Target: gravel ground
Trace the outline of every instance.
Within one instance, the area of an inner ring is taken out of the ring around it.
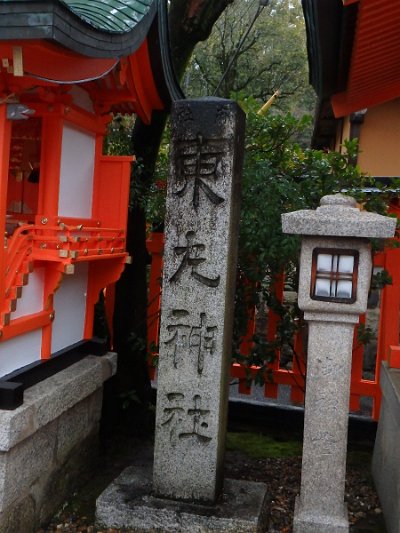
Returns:
[[[230,452],[227,457],[226,476],[265,482],[270,489],[272,495],[270,521],[268,533],[291,533],[295,499],[300,490],[301,457],[269,458],[260,460],[250,459],[240,453]],[[381,524],[381,511],[378,498],[368,474],[363,474],[363,470],[350,466],[347,471],[346,488],[346,498],[349,514],[349,519],[354,531],[383,531]]]
[[[268,533],[291,533],[295,498],[299,492],[301,468],[301,457],[258,458],[250,457],[241,451],[227,450],[225,475],[232,478],[266,482],[272,497],[270,520]],[[105,529],[97,529],[94,524],[94,506],[95,498],[126,465],[130,464],[143,452],[151,460],[151,444],[124,436],[123,446],[116,452],[115,447],[107,448],[101,457],[98,471],[94,472],[93,479],[78,493],[71,498],[47,526],[41,529],[36,533],[128,533],[130,530]],[[369,473],[369,463],[372,449],[366,451],[364,447],[350,452],[346,484],[346,495],[352,532],[365,533],[369,532],[384,533],[382,513]]]

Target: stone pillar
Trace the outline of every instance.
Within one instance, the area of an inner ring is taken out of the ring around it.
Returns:
[[[218,99],[208,99],[203,101],[183,101],[176,104],[172,115],[171,170],[167,193],[162,308],[160,332],[155,450],[153,478],[155,492],[158,496],[179,500],[215,502],[222,487],[222,471],[225,441],[228,382],[232,332],[240,190],[240,178],[243,150],[244,114],[234,102]]]
[[[96,515],[100,527],[126,528],[134,532],[215,533],[261,533],[267,530],[268,495],[265,484],[223,478],[223,472],[233,317],[239,213],[240,184],[243,150],[244,114],[234,102],[215,98],[175,102],[172,115],[171,169],[167,192],[163,284],[157,390],[156,432],[153,472],[150,464],[137,464],[125,470],[97,499]]]
[[[354,330],[356,319],[347,323],[312,320],[307,316],[309,327],[309,339],[308,350],[302,473],[300,499],[297,503],[294,526],[294,533],[327,532],[348,532],[347,512],[344,503],[349,396],[350,392],[351,358]],[[310,517],[318,522],[317,528],[308,524]]]
[[[324,197],[317,211],[306,210],[282,215],[283,232],[303,235],[300,265],[300,275],[298,296],[299,306],[309,324],[309,332],[301,492],[296,503],[293,533],[348,533],[349,527],[344,500],[348,417],[352,352],[354,325],[358,322],[360,314],[366,311],[372,265],[370,249],[367,238],[385,238],[394,236],[396,221],[391,218],[360,211],[352,198],[338,194]]]

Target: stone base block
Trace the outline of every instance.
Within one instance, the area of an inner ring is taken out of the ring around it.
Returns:
[[[259,483],[226,479],[224,485],[224,490],[220,501],[214,506],[194,504],[156,498],[152,496],[152,476],[151,467],[129,467],[109,486],[97,500],[96,509],[96,520],[99,527],[126,528],[133,532],[164,533],[170,532],[189,533],[206,533],[210,532],[239,533],[261,533],[267,530],[268,507],[267,488],[265,484]]]
[[[400,370],[388,368],[387,363],[383,361],[380,382],[383,397],[374,450],[372,465],[372,472],[382,508],[388,533],[400,533],[400,448],[398,444],[400,439]]]
[[[347,516],[347,509],[344,504],[343,517],[331,516],[327,514],[313,514],[302,511],[299,497],[297,497],[295,507],[293,527],[293,533],[349,533],[349,524]]]
[[[6,533],[31,533],[36,530],[39,524],[49,519],[71,490],[82,480],[96,449],[102,401],[102,383],[116,372],[116,354],[108,354],[103,357],[88,356],[70,367],[26,390],[23,405],[12,411],[0,410],[0,531]]]

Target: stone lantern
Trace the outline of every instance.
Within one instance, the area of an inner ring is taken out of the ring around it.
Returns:
[[[372,268],[372,262],[369,238],[393,238],[396,226],[396,219],[358,210],[354,198],[338,194],[323,197],[317,210],[302,210],[282,215],[283,233],[303,235],[301,250],[298,303],[309,326],[302,474],[301,491],[296,503],[293,533],[342,533],[350,531],[344,499],[347,436],[352,350],[354,327],[359,321],[359,315],[366,311]]]

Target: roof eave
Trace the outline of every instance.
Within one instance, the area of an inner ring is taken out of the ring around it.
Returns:
[[[327,2],[326,0],[302,0],[303,10],[306,24],[308,57],[309,61],[310,77],[310,82],[319,97],[324,97],[330,94],[335,90],[338,71],[339,50],[340,42],[340,32],[342,16],[342,4],[341,0],[335,0]]]
[[[303,10],[306,24],[308,57],[310,74],[310,82],[317,94],[319,99],[316,112],[312,143],[313,148],[331,148],[335,142],[336,134],[336,121],[333,113],[330,99],[335,93],[343,91],[347,84],[351,54],[353,46],[354,32],[358,10],[358,3],[351,3],[344,7],[342,0],[302,0]]]
[[[47,39],[85,56],[99,58],[116,58],[125,57],[136,51],[145,39],[151,25],[157,12],[157,0],[153,3],[148,12],[132,30],[124,33],[112,33],[100,30],[85,22],[57,0],[23,0],[17,1],[0,2],[0,30],[1,40],[16,40]]]

